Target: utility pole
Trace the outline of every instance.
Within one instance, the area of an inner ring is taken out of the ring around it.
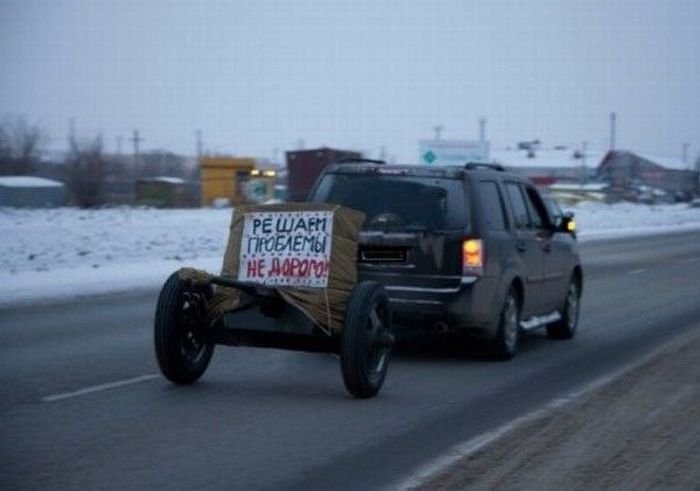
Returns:
[[[487,118],[483,116],[479,118],[479,141],[483,144],[486,140],[486,128]]]
[[[132,138],[130,140],[133,145],[133,171],[134,183],[135,183],[137,171],[137,167],[140,160],[140,144],[144,139],[140,137],[138,129],[134,129]]]
[[[76,139],[75,132],[76,134],[75,125],[75,117],[70,117],[69,120],[69,132],[68,139],[69,145],[71,149],[75,148],[76,143]]]
[[[684,142],[682,145],[682,161],[687,164],[688,162],[688,156],[689,144],[688,142]]]
[[[587,167],[586,163],[588,143],[587,141],[583,141],[582,144],[581,158],[582,162],[581,182],[581,186],[585,185],[587,180]]]
[[[201,163],[201,161],[203,154],[203,143],[202,132],[201,130],[197,130],[195,131],[196,141],[196,151],[197,159],[198,163]]]
[[[610,115],[610,151],[615,150],[616,138],[616,122],[617,116],[615,112],[611,112]]]
[[[443,129],[443,126],[439,124],[433,127],[435,134],[435,140],[438,141],[439,141],[441,137],[441,133]]]
[[[117,149],[116,147],[116,152],[118,157],[121,157],[122,151],[122,142],[123,138],[121,135],[117,135],[115,139],[116,139]]]

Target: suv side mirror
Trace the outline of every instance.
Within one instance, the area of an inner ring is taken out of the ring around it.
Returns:
[[[574,219],[574,215],[573,212],[565,212],[562,217],[558,227],[557,228],[559,232],[569,233],[576,237],[576,223]]]

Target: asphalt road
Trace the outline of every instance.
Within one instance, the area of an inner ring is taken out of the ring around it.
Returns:
[[[633,361],[674,336],[699,326],[700,310],[700,232],[673,235],[588,243],[581,245],[586,278],[579,335],[572,341],[549,341],[542,332],[527,337],[517,358],[507,363],[492,362],[478,356],[478,348],[456,351],[451,343],[431,343],[421,349],[415,342],[399,352],[392,362],[386,384],[377,399],[360,401],[348,397],[342,384],[337,359],[329,355],[220,347],[201,382],[189,388],[174,387],[159,377],[153,354],[151,325],[156,292],[87,299],[59,305],[38,305],[0,311],[0,489],[375,489],[390,486],[453,445],[482,434]]]

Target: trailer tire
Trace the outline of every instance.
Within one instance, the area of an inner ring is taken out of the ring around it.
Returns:
[[[194,329],[202,317],[201,300],[212,297],[211,287],[193,286],[179,277],[179,273],[175,272],[166,281],[160,293],[157,304],[154,323],[154,341],[156,357],[162,374],[173,383],[180,385],[189,385],[198,380],[206,370],[212,358],[214,345],[197,342]]]
[[[341,370],[345,386],[349,393],[357,398],[369,398],[375,396],[381,388],[385,379],[390,359],[393,337],[391,330],[391,311],[388,298],[381,284],[369,280],[356,285],[352,291],[346,309],[345,320],[341,340]]]

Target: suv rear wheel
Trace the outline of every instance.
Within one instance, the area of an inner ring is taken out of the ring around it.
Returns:
[[[520,308],[517,294],[512,286],[506,295],[500,315],[498,330],[495,338],[491,341],[493,354],[496,359],[503,360],[510,360],[515,356],[518,347],[519,337]]]

